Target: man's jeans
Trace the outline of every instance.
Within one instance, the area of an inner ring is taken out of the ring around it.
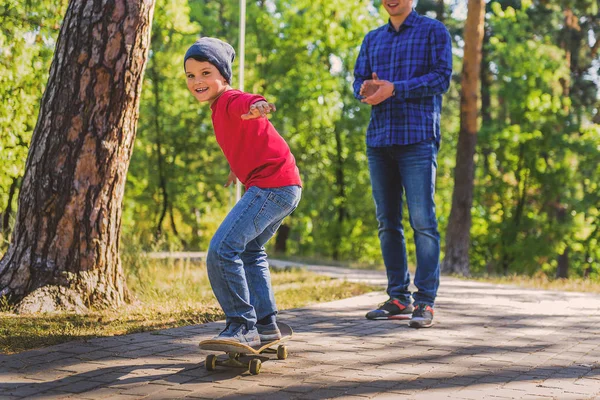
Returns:
[[[301,189],[298,185],[266,189],[250,187],[226,217],[211,240],[207,256],[207,267],[209,279],[214,293],[224,312],[228,323],[234,322],[246,324],[248,329],[252,329],[258,320],[277,312],[266,254],[264,246],[275,233],[283,221],[298,205],[301,195]]]
[[[368,147],[367,152],[373,195],[375,202],[381,248],[388,279],[387,293],[391,297],[397,298],[404,303],[410,303],[411,294],[409,290],[410,276],[407,265],[406,245],[402,220],[403,192],[406,195],[410,224],[414,232],[417,265],[414,283],[418,290],[413,296],[415,303],[425,303],[433,307],[439,283],[439,274],[440,240],[435,212],[434,196],[438,146],[436,140],[432,139],[414,144],[385,147]]]

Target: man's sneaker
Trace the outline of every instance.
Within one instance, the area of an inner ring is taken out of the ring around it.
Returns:
[[[257,329],[248,330],[244,324],[236,323],[229,323],[226,327],[219,335],[212,339],[225,342],[235,342],[243,344],[251,347],[258,346],[262,343]]]
[[[434,311],[432,307],[426,304],[417,304],[414,309],[411,320],[409,322],[409,326],[415,328],[427,328],[433,326],[433,319]]]
[[[256,327],[258,331],[261,342],[264,343],[281,339],[282,335],[275,321],[271,323],[265,325],[257,323]]]
[[[371,320],[394,319],[409,319],[413,311],[413,306],[410,304],[406,305],[402,303],[397,299],[390,298],[389,300],[381,304],[378,309],[370,311],[366,314],[366,318]]]

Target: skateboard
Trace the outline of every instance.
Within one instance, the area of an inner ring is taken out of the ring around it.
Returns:
[[[205,360],[205,368],[209,371],[214,371],[217,366],[225,366],[232,367],[247,368],[252,375],[256,375],[260,372],[262,361],[256,357],[264,353],[276,354],[278,360],[285,360],[288,355],[287,347],[278,343],[288,339],[292,336],[293,332],[292,328],[285,323],[277,322],[282,335],[281,339],[268,342],[252,347],[239,343],[210,339],[201,341],[199,345],[200,349],[222,352],[226,353],[229,357],[225,360],[219,360],[216,354],[212,354],[208,355]],[[247,354],[251,359],[246,363],[240,361],[240,357],[246,356]],[[277,349],[272,348],[277,344]]]

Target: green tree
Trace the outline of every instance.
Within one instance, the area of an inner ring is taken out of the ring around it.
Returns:
[[[595,36],[594,19],[597,12],[589,1],[565,1],[560,4],[547,2],[518,2],[524,9],[515,11],[510,1],[498,1],[488,4],[495,12],[490,21],[489,36],[492,44],[487,46],[483,73],[489,85],[482,90],[485,107],[482,114],[486,139],[480,150],[484,159],[482,176],[493,177],[495,167],[500,166],[503,184],[494,188],[499,202],[494,202],[490,193],[484,195],[485,200],[477,209],[481,217],[474,239],[478,244],[475,257],[481,266],[487,265],[488,271],[533,273],[541,268],[548,273],[566,276],[569,270],[581,275],[591,271],[582,260],[593,259],[584,255],[594,253],[588,247],[596,232],[589,216],[598,212],[594,196],[586,193],[594,168],[572,169],[586,160],[594,161],[597,156],[594,146],[584,152],[578,141],[593,141],[596,128],[590,124],[592,104],[586,97],[597,97],[597,82],[592,82],[589,73],[593,44],[580,40],[579,22],[572,14],[583,15],[587,28],[580,28],[586,37]],[[498,213],[504,216],[500,245],[489,247],[488,238],[497,237],[497,232],[487,230],[498,217]],[[498,141],[507,146],[501,158],[490,145],[504,129],[513,126],[502,134],[508,142]],[[554,53],[559,46],[566,55],[551,62],[542,53]],[[577,90],[580,72],[585,71],[587,91]],[[480,194],[491,189],[484,186],[485,179],[479,183]],[[537,139],[522,140],[532,133]],[[575,57],[577,66],[581,71],[572,69]],[[540,54],[540,62],[530,56]],[[510,143],[521,143],[517,149]],[[488,112],[492,108],[498,108],[497,112]],[[506,202],[509,193],[513,200]],[[500,46],[508,50],[499,52]],[[517,204],[507,208],[512,201]],[[520,189],[511,188],[515,183]]]
[[[351,87],[353,67],[360,44],[365,34],[382,22],[367,1],[356,2],[341,8],[328,1],[278,1],[273,14],[275,25],[281,27],[277,34],[268,36],[277,40],[273,46],[261,46],[264,69],[259,72],[267,94],[275,99],[279,107],[273,121],[290,143],[296,156],[306,189],[300,206],[292,219],[292,250],[304,253],[325,255],[333,258],[366,261],[378,256],[378,243],[365,154],[365,132],[370,110],[354,99]],[[275,50],[268,53],[269,47]]]
[[[48,71],[53,54],[53,50],[61,19],[66,9],[67,1],[27,1],[5,0],[0,8],[0,73],[0,150],[0,195],[0,251],[7,245],[15,215],[20,184],[24,171],[26,155],[38,112],[38,107],[48,76]]]
[[[369,259],[378,247],[376,237],[364,147],[364,133],[369,111],[354,99],[350,90],[351,72],[362,36],[380,22],[366,0],[341,10],[326,1],[304,2],[275,1],[249,3],[247,11],[246,64],[246,90],[264,95],[279,108],[272,118],[273,123],[289,143],[297,159],[306,188],[300,207],[288,221],[290,230],[289,251],[324,254],[336,258]],[[228,192],[221,187],[227,174],[227,165],[214,140],[207,107],[197,104],[186,92],[180,61],[185,50],[194,39],[188,35],[158,34],[169,21],[187,21],[188,17],[158,19],[164,8],[159,3],[151,57],[142,107],[139,138],[131,169],[128,191],[132,196],[127,208],[129,232],[143,231],[150,242],[161,215],[166,212],[177,224],[180,238],[192,248],[206,248],[211,235],[230,205]],[[237,48],[238,34],[238,3],[190,1],[189,20],[198,24],[201,35],[221,37]],[[132,217],[141,213],[153,216],[140,223]],[[156,155],[160,140],[162,162]],[[169,37],[168,45],[162,43],[161,37]],[[232,86],[237,85],[235,72]],[[155,132],[163,132],[159,140]],[[195,219],[199,213],[201,222]]]
[[[198,25],[190,21],[190,10],[186,1],[158,1],[152,28],[151,49],[141,102],[139,131],[128,180],[124,227],[127,237],[135,237],[147,246],[157,242],[179,247],[197,248],[208,243],[203,236],[205,216],[214,204],[216,180],[214,176],[219,170],[215,165],[215,159],[220,155],[210,127],[209,109],[199,106],[189,94],[185,85],[183,66],[183,54],[199,35],[200,29]],[[146,216],[140,221],[139,215]]]
[[[79,309],[89,306],[117,306],[128,299],[119,256],[121,205],[126,174],[135,135],[143,71],[146,60],[154,1],[136,4],[119,1],[105,3],[98,1],[84,3],[73,1],[69,3],[57,43],[47,87],[43,97],[29,152],[20,196],[16,223],[9,248],[0,262],[0,294],[19,304],[19,311],[52,311],[63,308]]]
[[[474,159],[477,139],[479,106],[478,101],[478,95],[484,31],[485,5],[484,0],[470,0],[468,4],[468,15],[465,25],[463,65],[461,87],[461,124],[456,155],[455,180],[452,199],[452,206],[447,230],[445,256],[442,266],[442,271],[458,273],[465,275],[470,275],[469,258],[471,219],[471,209],[473,201],[473,192],[475,168]]]
[[[490,40],[490,58],[496,70],[491,91],[496,100],[493,121],[482,129],[480,145],[485,156],[484,167],[479,175],[478,189],[479,209],[476,253],[480,252],[481,257],[474,255],[480,268],[487,264],[489,269],[505,273],[510,271],[531,273],[544,264],[560,242],[558,237],[564,226],[551,226],[548,216],[548,199],[555,198],[557,192],[563,190],[568,171],[565,167],[564,136],[556,131],[565,124],[566,114],[563,109],[561,80],[569,74],[560,50],[550,42],[536,40],[532,23],[525,10],[516,10],[510,7],[503,11],[496,2],[491,22],[494,34]]]

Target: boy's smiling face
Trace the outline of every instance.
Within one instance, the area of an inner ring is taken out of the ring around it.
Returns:
[[[187,86],[190,91],[198,101],[211,103],[227,89],[229,85],[225,79],[214,65],[206,61],[200,61],[190,58],[185,61],[185,66]]]

